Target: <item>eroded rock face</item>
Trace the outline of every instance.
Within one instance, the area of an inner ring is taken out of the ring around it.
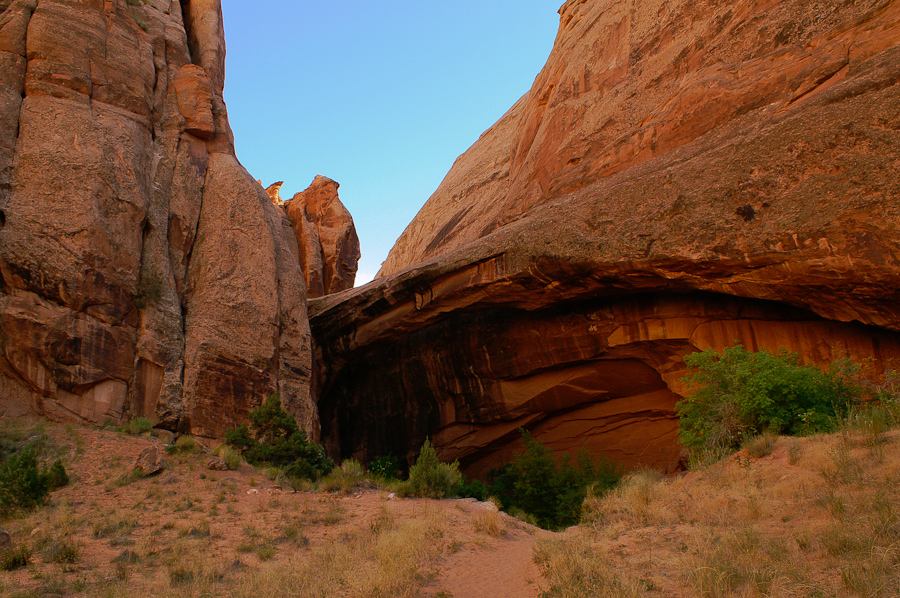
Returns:
[[[696,350],[724,348],[736,340],[753,349],[785,347],[820,365],[842,356],[873,360],[875,370],[900,367],[900,23],[900,4],[870,0],[845,5],[801,0],[720,2],[570,0],[561,9],[561,27],[551,57],[530,91],[461,158],[394,247],[380,274],[387,276],[360,289],[312,301],[309,311],[319,353],[323,439],[338,453],[366,458],[391,452],[411,457],[429,434],[443,459],[459,458],[469,472],[480,475],[512,454],[522,425],[559,452],[575,452],[582,444],[605,451],[625,463],[667,468],[678,458],[674,404],[682,393],[683,355]]]
[[[280,390],[285,404],[314,436],[318,434],[317,416],[309,395],[310,341],[299,256],[289,220],[236,160],[222,95],[225,48],[219,0],[162,1],[134,6],[125,2],[74,3],[57,0],[0,0],[0,296],[0,412],[11,414],[24,412],[97,421],[146,415],[161,427],[215,437],[240,422],[265,395]]]
[[[735,212],[742,207],[746,218],[778,219],[770,199],[789,196],[798,209],[813,206],[824,189],[827,202],[866,196],[872,189],[882,196],[891,171],[880,168],[891,159],[880,150],[891,147],[893,112],[878,105],[896,64],[898,6],[879,0],[844,3],[803,0],[736,1],[640,0],[632,2],[605,0],[568,0],[560,10],[560,31],[547,63],[529,92],[455,163],[447,177],[397,242],[379,274],[385,275],[468,244],[526,213],[529,209],[680,149],[685,159],[719,149],[728,151],[772,127],[780,127],[800,113],[815,113],[824,140],[816,141],[813,133],[784,140],[789,146],[760,146],[758,154],[778,155],[781,168],[762,168],[748,155],[738,189],[723,188],[709,209],[727,219],[744,218]],[[685,202],[706,201],[702,180],[671,183]],[[851,128],[835,113],[852,104],[858,112]],[[878,178],[851,184],[854,167]],[[828,186],[834,180],[842,183],[836,190]],[[661,162],[647,167],[659,172]],[[846,211],[859,214],[863,205]]]
[[[318,174],[307,189],[297,194],[284,204],[287,215],[291,219],[299,246],[301,266],[306,283],[308,297],[313,298],[353,288],[360,255],[359,242],[353,220],[349,212],[341,202],[338,195],[339,183]]]

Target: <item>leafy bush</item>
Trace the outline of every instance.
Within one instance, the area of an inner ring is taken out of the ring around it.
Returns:
[[[192,435],[182,435],[177,438],[175,442],[176,451],[180,453],[186,453],[191,454],[200,452],[201,446]]]
[[[460,481],[454,489],[453,494],[460,497],[471,497],[484,502],[490,495],[488,486],[480,480],[476,479],[468,479],[464,475]]]
[[[299,429],[293,416],[283,410],[277,393],[266,398],[261,406],[250,412],[250,428],[246,424],[226,432],[226,444],[241,452],[245,460],[254,465],[265,464],[282,468],[284,475],[290,478],[318,479],[334,469],[334,463],[325,453],[320,445],[308,441],[305,431]]]
[[[622,475],[619,466],[611,460],[602,456],[592,457],[587,450],[580,451],[574,462],[567,455],[557,460],[549,448],[533,438],[529,431],[522,429],[524,449],[511,463],[493,471],[485,493],[497,497],[505,509],[511,512],[521,512],[528,515],[543,528],[556,529],[576,524],[580,520],[582,504],[589,489],[600,494],[616,486]]]
[[[11,456],[0,465],[0,515],[7,516],[16,509],[31,509],[42,504],[49,491],[47,476],[39,470],[37,460],[31,447],[27,447],[19,453]]]
[[[679,433],[682,444],[693,452],[713,451],[720,452],[737,450],[744,439],[769,431],[790,435],[815,433],[833,429],[836,417],[845,415],[857,389],[847,378],[848,370],[853,370],[845,363],[837,364],[825,371],[811,365],[802,364],[798,355],[783,349],[774,354],[764,350],[752,354],[738,344],[719,353],[709,350],[685,356],[685,363],[696,370],[683,380],[697,389],[678,403]]]
[[[46,479],[49,492],[50,491],[65,487],[69,482],[69,478],[60,459],[57,459],[48,470],[46,473]]]
[[[240,466],[241,460],[241,456],[237,451],[226,445],[221,445],[214,450],[214,454],[222,458],[226,466],[230,470],[236,470]]]
[[[391,480],[398,478],[399,464],[397,457],[390,455],[373,458],[369,463],[368,468],[369,472],[382,479]]]
[[[409,479],[400,486],[398,493],[404,496],[416,496],[440,499],[452,494],[455,487],[459,482],[462,476],[458,470],[458,462],[449,463],[442,463],[437,456],[430,439],[426,439],[415,464],[410,468]]]

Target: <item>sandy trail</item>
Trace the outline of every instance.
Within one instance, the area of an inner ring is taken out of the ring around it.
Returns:
[[[551,533],[528,525],[503,513],[496,513],[507,529],[506,535],[501,537],[481,535],[474,541],[467,543],[454,553],[443,558],[438,564],[439,572],[434,581],[425,588],[425,596],[448,598],[536,598],[546,589],[546,583],[533,560],[533,548],[535,540],[542,534]],[[484,503],[470,503],[465,509],[470,512],[486,508]]]

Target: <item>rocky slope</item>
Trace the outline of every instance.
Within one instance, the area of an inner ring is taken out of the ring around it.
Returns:
[[[753,349],[786,347],[819,364],[844,356],[872,360],[876,372],[900,363],[900,1],[873,0],[843,3],[790,0],[750,1],[570,0],[561,7],[560,31],[547,64],[528,93],[456,162],[446,179],[398,241],[375,283],[309,304],[321,371],[319,405],[325,443],[345,455],[411,454],[430,434],[443,458],[459,458],[470,473],[482,474],[513,452],[522,425],[560,452],[584,445],[604,450],[625,463],[671,467],[678,461],[674,404],[682,393],[683,355],[699,349],[722,348],[736,340]]]
[[[316,408],[310,399],[311,345],[297,243],[289,220],[237,161],[223,99],[225,46],[219,0],[70,2],[62,0],[0,0],[0,391],[0,408],[5,415],[30,411],[58,418],[80,418],[92,421],[145,415],[162,427],[215,437],[241,420],[261,397],[278,390],[287,406],[314,436],[318,430]]]

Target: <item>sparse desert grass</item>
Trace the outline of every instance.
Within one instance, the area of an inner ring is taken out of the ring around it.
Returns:
[[[444,550],[440,538],[440,525],[435,515],[426,513],[423,518],[405,521],[396,526],[372,526],[370,530],[361,530],[346,537],[343,541],[314,549],[308,554],[292,558],[285,562],[266,564],[244,576],[233,587],[231,595],[235,598],[273,598],[286,595],[309,596],[343,596],[355,598],[383,596],[408,597],[419,596],[422,583],[426,580],[428,566]]]
[[[538,539],[534,552],[535,560],[544,572],[550,587],[542,596],[546,598],[638,598],[644,596],[643,587],[638,583],[622,576],[610,562],[603,546],[594,543],[583,534],[574,534],[560,538]]]
[[[774,448],[775,442],[777,439],[777,435],[768,431],[763,434],[747,440],[743,443],[743,447],[749,457],[754,458],[761,458],[769,455]]]
[[[49,447],[58,442],[58,454],[73,461],[72,484],[54,492],[40,509],[2,520],[0,526],[12,533],[11,548],[0,556],[3,572],[0,576],[0,596],[147,597],[175,598],[306,595],[313,596],[417,596],[431,576],[437,558],[445,549],[443,524],[437,511],[422,510],[416,501],[404,501],[403,517],[395,514],[385,492],[364,488],[357,471],[346,465],[337,488],[357,488],[353,496],[328,493],[292,492],[244,465],[237,471],[209,472],[204,454],[178,450],[167,457],[167,469],[155,477],[129,477],[136,455],[157,438],[128,435],[112,427],[106,430],[49,424],[9,426],[14,437],[27,440],[40,432]],[[357,513],[358,504],[366,505],[364,514]],[[75,458],[80,447],[84,456]]]
[[[857,417],[853,425],[843,425],[836,434],[803,438],[778,438],[762,452],[745,445],[745,450],[725,460],[674,479],[655,479],[642,471],[628,476],[620,487],[602,498],[589,498],[585,504],[586,521],[578,533],[538,545],[535,556],[554,588],[546,596],[628,595],[629,588],[648,583],[676,595],[710,597],[866,596],[875,598],[900,596],[900,436]],[[769,454],[764,460],[751,456]]]
[[[355,489],[360,488],[371,488],[376,486],[368,478],[364,467],[356,459],[347,459],[318,482],[318,486],[319,490],[329,492],[338,492],[349,493]]]

